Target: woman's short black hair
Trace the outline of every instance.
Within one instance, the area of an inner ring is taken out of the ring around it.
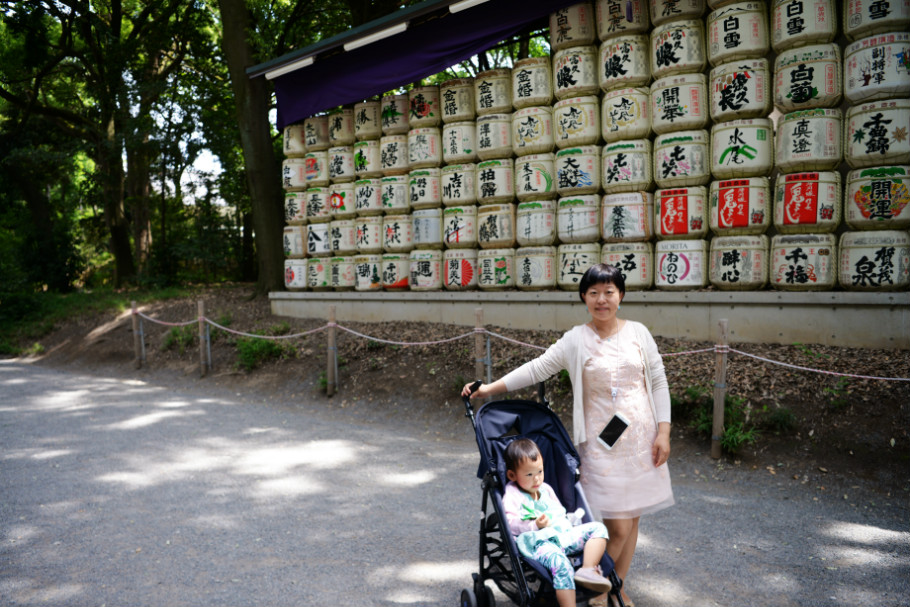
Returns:
[[[624,297],[625,291],[625,284],[623,275],[619,269],[612,265],[600,263],[592,266],[585,272],[579,284],[579,295],[582,302],[584,302],[584,295],[591,286],[598,284],[613,284]]]

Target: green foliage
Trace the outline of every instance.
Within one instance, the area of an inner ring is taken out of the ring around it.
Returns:
[[[272,340],[260,338],[245,337],[237,340],[236,344],[237,352],[237,366],[249,372],[269,361],[287,358],[296,355],[296,349],[291,345]]]
[[[762,416],[762,425],[778,435],[791,433],[796,426],[796,415],[789,408],[777,408],[769,413],[765,412]]]
[[[176,348],[181,356],[182,354],[197,341],[198,325],[192,324],[179,327],[172,327],[166,334],[161,346],[162,350],[170,350]]]
[[[852,392],[850,389],[850,380],[845,377],[839,377],[834,386],[823,388],[822,392],[829,397],[829,402],[835,410],[840,410],[846,407],[849,403],[849,397]]]
[[[760,432],[753,420],[750,419],[751,410],[744,397],[726,394],[724,406],[724,423],[720,441],[723,450],[734,455],[740,452],[743,447],[755,443],[760,437]],[[687,419],[690,426],[705,438],[711,438],[713,430],[713,397],[708,386],[688,386],[681,396],[670,396],[674,419]]]

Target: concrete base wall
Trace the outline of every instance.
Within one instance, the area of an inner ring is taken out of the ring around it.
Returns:
[[[910,348],[910,293],[801,292],[629,291],[625,296],[619,316],[644,322],[655,335],[699,341],[717,341],[718,320],[729,319],[729,341],[744,343],[816,344],[871,348]],[[482,307],[484,325],[523,329],[564,330],[588,320],[588,315],[576,292],[547,291],[535,292],[504,291],[428,292],[270,292],[271,310],[276,315],[304,318],[328,318],[329,305],[335,305],[337,322],[425,321],[474,327],[475,308]]]

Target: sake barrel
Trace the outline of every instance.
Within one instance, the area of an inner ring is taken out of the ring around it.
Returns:
[[[548,200],[555,199],[558,195],[556,190],[555,175],[555,154],[547,153],[522,156],[515,160],[514,164],[515,190],[517,199],[522,202],[536,200]]]
[[[769,277],[770,284],[774,289],[793,291],[830,290],[837,284],[838,264],[836,245],[836,236],[832,234],[787,234],[774,236],[771,243]]]
[[[601,238],[607,243],[616,242],[647,241],[654,235],[654,199],[653,194],[646,192],[630,192],[626,193],[604,195],[602,202]]]
[[[754,59],[719,65],[710,72],[710,91],[711,97],[710,114],[713,121],[718,122],[736,119],[763,118],[772,111],[772,82],[767,59]]]
[[[598,79],[599,62],[598,57],[598,50],[596,46],[577,46],[557,51],[553,56],[554,94],[558,100],[596,94],[599,90]]]
[[[570,243],[559,245],[557,249],[557,257],[558,271],[557,284],[560,289],[570,291],[577,291],[582,277],[589,267],[599,263],[601,245],[594,243]]]
[[[357,253],[357,247],[355,241],[355,219],[337,219],[331,221],[329,232],[330,244],[333,254],[338,255],[345,255]]]
[[[654,263],[652,246],[650,242],[608,242],[603,245],[601,253],[601,262],[616,267],[623,276],[626,290],[644,290],[652,288],[654,277]]]
[[[408,163],[411,170],[423,168],[438,167],[442,164],[441,133],[439,129],[434,127],[411,129],[408,133]]]
[[[300,191],[294,192],[285,192],[285,220],[288,225],[302,225],[306,223],[307,219],[306,213],[307,209],[306,203],[307,197],[306,192]]]
[[[381,274],[382,264],[382,256],[377,254],[371,254],[369,255],[359,255],[354,257],[355,269],[355,285],[354,287],[356,291],[377,291],[382,289],[382,278]]]
[[[285,270],[284,275],[284,284],[286,289],[290,291],[300,291],[306,289],[306,270],[307,260],[303,259],[286,259],[284,263]]]
[[[376,99],[354,104],[354,124],[355,138],[357,141],[370,140],[378,140],[382,135],[381,111],[382,105],[380,100]]]
[[[356,216],[356,203],[354,193],[354,183],[336,183],[331,185],[329,189],[328,206],[333,219],[347,219]]]
[[[643,33],[637,34],[623,35],[606,40],[599,46],[598,55],[598,67],[597,74],[599,87],[604,91],[634,87],[647,86],[651,79],[650,50],[650,38]]]
[[[704,0],[649,0],[649,9],[651,21],[654,26],[658,26],[667,21],[679,19],[700,19],[704,12],[706,4]]]
[[[307,151],[304,133],[304,123],[295,123],[284,128],[283,135],[283,152],[285,156],[289,158],[298,157],[304,157]]]
[[[651,163],[652,149],[650,140],[646,139],[622,141],[608,144],[603,148],[602,165],[602,185],[604,192],[610,194],[622,192],[643,191],[651,189],[653,185],[653,179]]]
[[[408,253],[383,254],[381,272],[383,289],[390,291],[399,291],[408,289],[409,285],[410,263],[410,258]]]
[[[608,92],[604,95],[601,105],[601,121],[602,137],[608,144],[621,140],[646,138],[651,134],[650,89],[646,87],[618,89]]]
[[[329,233],[330,223],[310,223],[306,225],[307,233],[307,254],[311,257],[325,257],[331,255],[332,251]]]
[[[409,125],[411,130],[416,128],[437,127],[441,122],[440,99],[439,85],[416,86],[408,92],[409,108]]]
[[[383,176],[402,175],[406,174],[410,171],[409,160],[408,139],[407,135],[385,135],[380,140],[380,162]]]
[[[598,242],[600,235],[600,196],[593,194],[560,198],[557,203],[557,233],[561,243],[579,243]]]
[[[330,146],[328,126],[328,116],[324,114],[309,117],[304,120],[304,136],[306,149],[307,153],[327,150]]]
[[[407,213],[410,209],[410,203],[409,178],[407,175],[383,177],[381,180],[381,185],[382,191],[381,196],[383,209],[384,213],[394,215]]]
[[[328,187],[311,187],[306,190],[306,215],[308,223],[321,223],[331,221],[331,209],[329,205],[329,200],[330,192]]]
[[[510,158],[513,153],[511,121],[511,114],[489,114],[477,117],[476,130],[475,139],[477,156],[482,160],[488,160],[496,158]]]
[[[707,184],[710,180],[710,150],[708,133],[704,130],[690,130],[669,133],[657,136],[654,143],[654,178],[658,187],[666,188]]]
[[[880,231],[845,232],[841,235],[839,245],[840,258],[839,267],[839,283],[844,289],[859,291],[887,291],[906,290],[910,284],[910,233],[905,231],[888,230]]]
[[[412,224],[410,215],[385,215],[383,218],[382,230],[383,234],[383,251],[390,253],[407,253],[413,249],[413,241]]]
[[[775,145],[775,156],[776,168],[783,173],[834,170],[840,165],[842,157],[842,117],[839,109],[815,109],[794,112],[781,116],[778,121]]]
[[[552,152],[555,146],[552,109],[548,106],[541,107],[527,107],[512,113],[512,148],[515,155],[520,157],[531,154],[539,154]]]
[[[883,32],[890,32],[907,31],[910,27],[910,0],[851,0],[846,3],[844,15],[844,33],[850,41],[861,37]]]
[[[406,135],[410,128],[408,114],[409,116],[409,98],[407,93],[403,94],[383,95],[381,103],[381,123],[382,133],[384,136],[393,135]]]
[[[381,179],[376,178],[374,179],[362,179],[355,182],[355,210],[358,216],[382,215],[383,211],[382,196],[382,184]]]
[[[516,61],[511,71],[512,85],[511,97],[514,109],[519,110],[523,108],[537,106],[549,106],[553,99],[551,64],[549,57],[532,57]]]
[[[357,179],[383,177],[381,158],[380,140],[374,140],[358,141],[354,146],[354,168]]]
[[[319,291],[326,291],[331,289],[331,258],[325,257],[323,258],[313,258],[307,260],[307,286],[310,290]]]
[[[841,174],[837,171],[781,174],[777,176],[774,198],[774,227],[780,234],[812,233],[825,233],[832,232],[840,225],[841,211]]]
[[[704,238],[708,233],[707,210],[707,191],[702,185],[689,187],[660,190],[655,191],[655,218],[656,234],[659,239],[685,239]]]
[[[599,102],[595,95],[575,98],[563,99],[555,104],[553,112],[553,119],[555,126],[555,144],[561,149],[572,147],[596,144],[600,137]]]
[[[502,248],[500,249],[483,249],[478,252],[477,271],[478,269],[477,281],[478,287],[482,290],[500,290],[515,287],[514,272],[514,248]]]
[[[414,210],[411,215],[412,226],[413,244],[416,249],[443,249],[443,217],[441,208]]]
[[[511,158],[501,158],[503,159],[488,160],[477,164],[475,190],[478,203],[482,205],[505,203],[511,203],[515,196],[514,173],[514,165]]]
[[[354,144],[355,140],[353,107],[345,107],[331,110],[328,113],[328,122],[329,140],[330,146],[350,146]]]
[[[443,159],[446,164],[462,164],[474,162],[477,158],[476,145],[476,126],[473,121],[448,123],[443,127],[442,136],[442,149]]]
[[[474,80],[475,111],[478,117],[489,114],[512,112],[511,87],[511,70],[506,68],[497,68],[478,73]]]
[[[711,171],[715,178],[724,179],[770,175],[773,165],[773,124],[769,118],[754,118],[717,123],[712,128],[712,158]]]
[[[354,166],[354,150],[353,146],[337,146],[329,148],[328,154],[329,170],[329,177],[332,183],[342,183],[354,181],[356,177]]]
[[[844,65],[844,94],[849,103],[856,104],[877,100],[905,96],[910,89],[910,32],[893,32],[870,36],[857,41],[846,47]]]
[[[443,243],[448,248],[477,248],[477,207],[472,205],[446,207],[443,211]]]
[[[728,5],[710,12],[707,21],[708,60],[713,67],[727,62],[764,57],[770,52],[770,43],[768,31],[768,19],[765,1],[752,0]]]
[[[704,128],[708,122],[709,109],[707,93],[707,81],[705,75],[700,73],[693,73],[668,76],[655,81],[651,87],[651,104],[652,126],[655,133],[660,134],[675,131]]]
[[[763,289],[768,282],[769,246],[768,236],[762,235],[741,235],[739,236],[719,236],[711,240],[709,274],[711,284],[722,290],[737,290],[742,291]]]
[[[554,244],[557,236],[556,215],[556,202],[552,200],[539,200],[519,203],[516,212],[516,240],[519,246],[525,247],[532,246],[546,246]]]
[[[410,253],[410,279],[409,286],[412,291],[421,291],[440,290],[442,286],[442,261],[443,255],[441,250],[415,250]]]
[[[556,284],[556,264],[557,250],[555,246],[538,246],[534,247],[525,247],[516,249],[514,258],[515,286],[520,290],[543,290],[555,288]]]
[[[780,53],[791,48],[821,43],[829,43],[835,40],[837,33],[837,24],[838,18],[835,0],[774,0],[771,18],[771,45],[776,53]]]
[[[477,213],[477,245],[483,249],[497,249],[513,247],[515,243],[515,207],[511,204],[503,204],[501,205],[488,205],[479,207]]]
[[[476,166],[471,163],[450,165],[443,167],[440,172],[440,177],[442,200],[444,206],[474,205],[477,201],[475,188],[476,182]]]
[[[329,157],[328,150],[316,151],[310,150],[305,157],[305,178],[307,188],[311,187],[328,186],[330,182],[329,165]]]
[[[290,258],[302,258],[306,256],[306,249],[305,245],[306,235],[306,230],[305,226],[285,226],[283,230],[283,240],[285,257]]]
[[[296,158],[287,158],[282,163],[282,186],[286,192],[292,192],[305,190],[307,186],[306,159]]]
[[[383,247],[383,217],[372,215],[374,216],[359,217],[354,220],[355,232],[355,246],[359,254],[377,254],[382,253]]]
[[[650,60],[652,77],[658,79],[675,74],[704,72],[707,62],[705,47],[705,34],[704,23],[699,19],[687,19],[685,20],[675,20],[657,26],[652,30],[650,38]]]
[[[855,230],[910,229],[910,166],[883,166],[850,171],[847,176],[844,210],[845,220],[848,226]]]
[[[598,191],[601,181],[601,150],[599,146],[581,146],[561,150],[557,152],[555,161],[557,190],[560,196],[587,194],[592,194]]]
[[[412,209],[436,208],[442,205],[441,184],[441,171],[437,168],[426,168],[409,172],[409,182],[410,204]]]
[[[554,52],[568,47],[593,43],[596,35],[596,28],[595,13],[591,2],[582,2],[577,4],[562,8],[550,14],[549,20],[550,36],[550,47]]]
[[[655,243],[655,288],[662,290],[691,290],[707,287],[708,275],[707,241],[703,240],[666,240]]]
[[[596,28],[599,39],[604,40],[622,35],[647,33],[651,26],[647,0],[597,0],[595,4]]]
[[[756,235],[763,234],[770,225],[772,212],[770,185],[767,177],[750,177],[752,178],[712,181],[709,193],[709,223],[712,231],[719,236]]]
[[[336,291],[342,291],[353,290],[356,285],[354,256],[335,256],[330,259],[330,279],[332,288]]]
[[[478,251],[474,249],[449,249],[444,252],[444,266],[443,285],[446,290],[458,291],[476,288],[479,271],[478,264]]]
[[[842,98],[842,69],[840,48],[836,43],[805,46],[788,50],[776,56],[774,72],[774,106],[783,113],[805,109],[838,107]]]
[[[881,100],[851,107],[847,110],[845,130],[845,160],[853,169],[872,166],[895,164],[910,164],[910,99]]]
[[[474,78],[458,78],[446,81],[440,84],[441,115],[444,124],[468,121],[473,121],[476,115],[474,93]]]

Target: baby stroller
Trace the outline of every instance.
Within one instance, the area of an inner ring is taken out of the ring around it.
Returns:
[[[578,479],[579,456],[566,430],[544,397],[543,383],[539,385],[539,401],[507,400],[487,403],[478,409],[476,415],[468,398],[464,398],[466,416],[472,420],[481,457],[478,473],[483,491],[479,549],[479,573],[473,574],[473,587],[461,590],[461,607],[495,607],[493,591],[484,581],[491,580],[515,603],[524,607],[556,604],[551,574],[544,566],[524,557],[519,551],[506,520],[502,497],[507,480],[504,453],[509,443],[517,438],[529,438],[535,441],[543,455],[545,480],[554,490],[569,513],[584,508],[583,522],[592,522],[591,512]],[[612,582],[611,603],[624,607],[620,593],[622,582],[615,573],[613,560],[605,553],[601,563],[602,573]],[[598,594],[578,585],[576,597],[577,602],[585,602]],[[581,555],[572,558],[575,569],[581,566]],[[471,387],[474,392],[481,384],[477,382]]]

